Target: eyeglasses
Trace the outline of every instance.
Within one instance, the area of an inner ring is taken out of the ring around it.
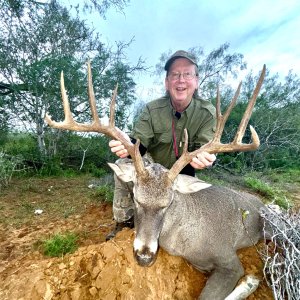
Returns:
[[[188,72],[182,73],[176,72],[172,72],[167,76],[173,81],[179,80],[182,75],[183,79],[188,80],[186,81],[192,80],[195,76],[199,76],[197,74]]]

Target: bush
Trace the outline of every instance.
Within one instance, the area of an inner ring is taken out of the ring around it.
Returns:
[[[21,156],[9,156],[4,152],[0,151],[0,189],[8,186],[12,178],[14,172],[16,172],[23,162],[23,160]]]
[[[271,186],[267,183],[257,178],[251,177],[249,176],[244,178],[244,182],[246,186],[250,188],[264,197],[268,200],[278,205],[283,208],[287,209],[290,205],[290,204],[285,195],[284,192]]]
[[[110,185],[104,185],[97,187],[94,193],[94,195],[95,197],[104,199],[107,202],[111,203],[113,202],[114,190],[112,186]]]
[[[73,253],[78,247],[77,243],[78,239],[78,235],[77,235],[73,233],[68,233],[64,234],[57,234],[52,237],[51,238],[44,241],[42,246],[44,255],[52,257],[57,257],[62,256],[68,253]]]

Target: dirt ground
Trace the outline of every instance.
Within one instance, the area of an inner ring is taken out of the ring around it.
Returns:
[[[207,277],[194,269],[181,258],[170,256],[161,249],[156,263],[150,268],[139,267],[133,259],[132,246],[134,231],[125,229],[113,241],[105,242],[105,236],[113,227],[111,205],[96,198],[93,190],[89,188],[90,177],[72,178],[32,179],[15,180],[9,189],[3,190],[0,196],[0,300],[23,300],[54,299],[71,300],[99,299],[103,300],[124,299],[154,299],[196,299],[204,285]],[[72,254],[68,254],[59,258],[53,258],[45,257],[41,252],[39,246],[41,241],[56,233],[66,232],[76,232],[80,237],[78,250]],[[262,274],[262,263],[255,247],[240,251],[239,255],[247,274],[255,274],[261,278],[261,283],[257,291],[247,299],[273,299],[271,291],[267,286]],[[39,215],[34,213],[36,209],[42,209],[43,213]]]

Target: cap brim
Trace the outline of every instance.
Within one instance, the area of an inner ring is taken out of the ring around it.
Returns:
[[[173,57],[168,60],[165,65],[164,70],[167,71],[168,71],[171,65],[176,59],[180,58],[184,58],[190,61],[190,62],[198,67],[197,63],[193,60],[185,56],[178,55],[178,56]]]

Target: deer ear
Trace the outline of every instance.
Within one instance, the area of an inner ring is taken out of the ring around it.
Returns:
[[[191,176],[179,174],[175,180],[173,185],[173,189],[179,191],[180,193],[187,194],[196,192],[209,187],[212,185],[207,183],[203,181],[202,181],[197,178]]]
[[[108,163],[108,164],[110,167],[115,173],[118,178],[124,182],[129,182],[133,181],[135,174],[135,169],[133,164],[120,164]]]

